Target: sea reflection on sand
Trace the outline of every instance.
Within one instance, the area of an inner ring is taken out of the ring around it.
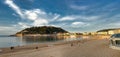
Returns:
[[[31,37],[27,36],[21,38],[20,37],[21,41],[30,43],[37,42],[35,43],[44,42],[48,42],[61,41],[66,41],[77,40],[81,39],[81,36],[76,36],[73,35],[69,36],[29,36]]]
[[[20,46],[24,45],[33,44],[40,43],[38,44],[49,43],[53,43],[57,42],[61,41],[59,42],[65,41],[69,41],[82,39],[82,37],[80,36],[76,36],[73,35],[69,36],[32,36],[18,37],[0,37],[0,48],[3,47],[7,47],[16,46]]]

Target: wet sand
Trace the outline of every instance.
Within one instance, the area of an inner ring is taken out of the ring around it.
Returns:
[[[25,48],[24,50],[22,49],[19,51],[15,51],[11,52],[10,50],[10,52],[1,54],[0,57],[120,57],[120,50],[116,50],[109,48],[109,43],[108,39],[91,39],[87,40],[81,41],[76,41],[59,44],[61,43],[58,44],[52,45],[47,46],[49,45],[45,45],[44,47],[40,47],[37,49],[33,48],[26,50]],[[31,45],[32,47],[35,45]],[[73,45],[70,44],[72,43]]]
[[[44,43],[32,44],[20,46],[14,46],[12,50],[11,47],[5,48],[0,48],[0,55],[9,53],[13,53],[17,52],[30,50],[44,48],[54,46],[62,45],[67,44],[78,42],[80,40],[76,40],[72,41],[60,41],[48,43]],[[83,41],[83,40],[82,39],[82,41]],[[1,52],[1,50],[2,50],[2,51]]]

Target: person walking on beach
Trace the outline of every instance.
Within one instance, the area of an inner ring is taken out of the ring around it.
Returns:
[[[10,47],[11,50],[15,49],[13,48],[15,47]]]
[[[71,48],[73,45],[73,43],[71,43]]]
[[[38,49],[38,45],[37,47],[34,48]]]

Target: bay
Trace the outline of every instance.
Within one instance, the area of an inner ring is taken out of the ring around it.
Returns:
[[[0,48],[2,48],[14,46],[19,46],[31,44],[45,43],[54,43],[59,41],[63,42],[61,41],[66,41],[79,40],[81,39],[81,37],[71,36],[58,36],[60,37],[56,36],[39,36],[33,37],[35,36],[29,37],[16,37],[4,36],[0,36]]]

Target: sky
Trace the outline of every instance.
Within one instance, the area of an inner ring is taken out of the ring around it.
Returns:
[[[19,31],[23,30],[23,29],[35,26],[51,26],[60,27],[70,32],[94,32],[98,30],[110,28],[120,28],[120,4],[119,6],[120,0],[0,0],[0,35],[9,35],[14,34]]]

